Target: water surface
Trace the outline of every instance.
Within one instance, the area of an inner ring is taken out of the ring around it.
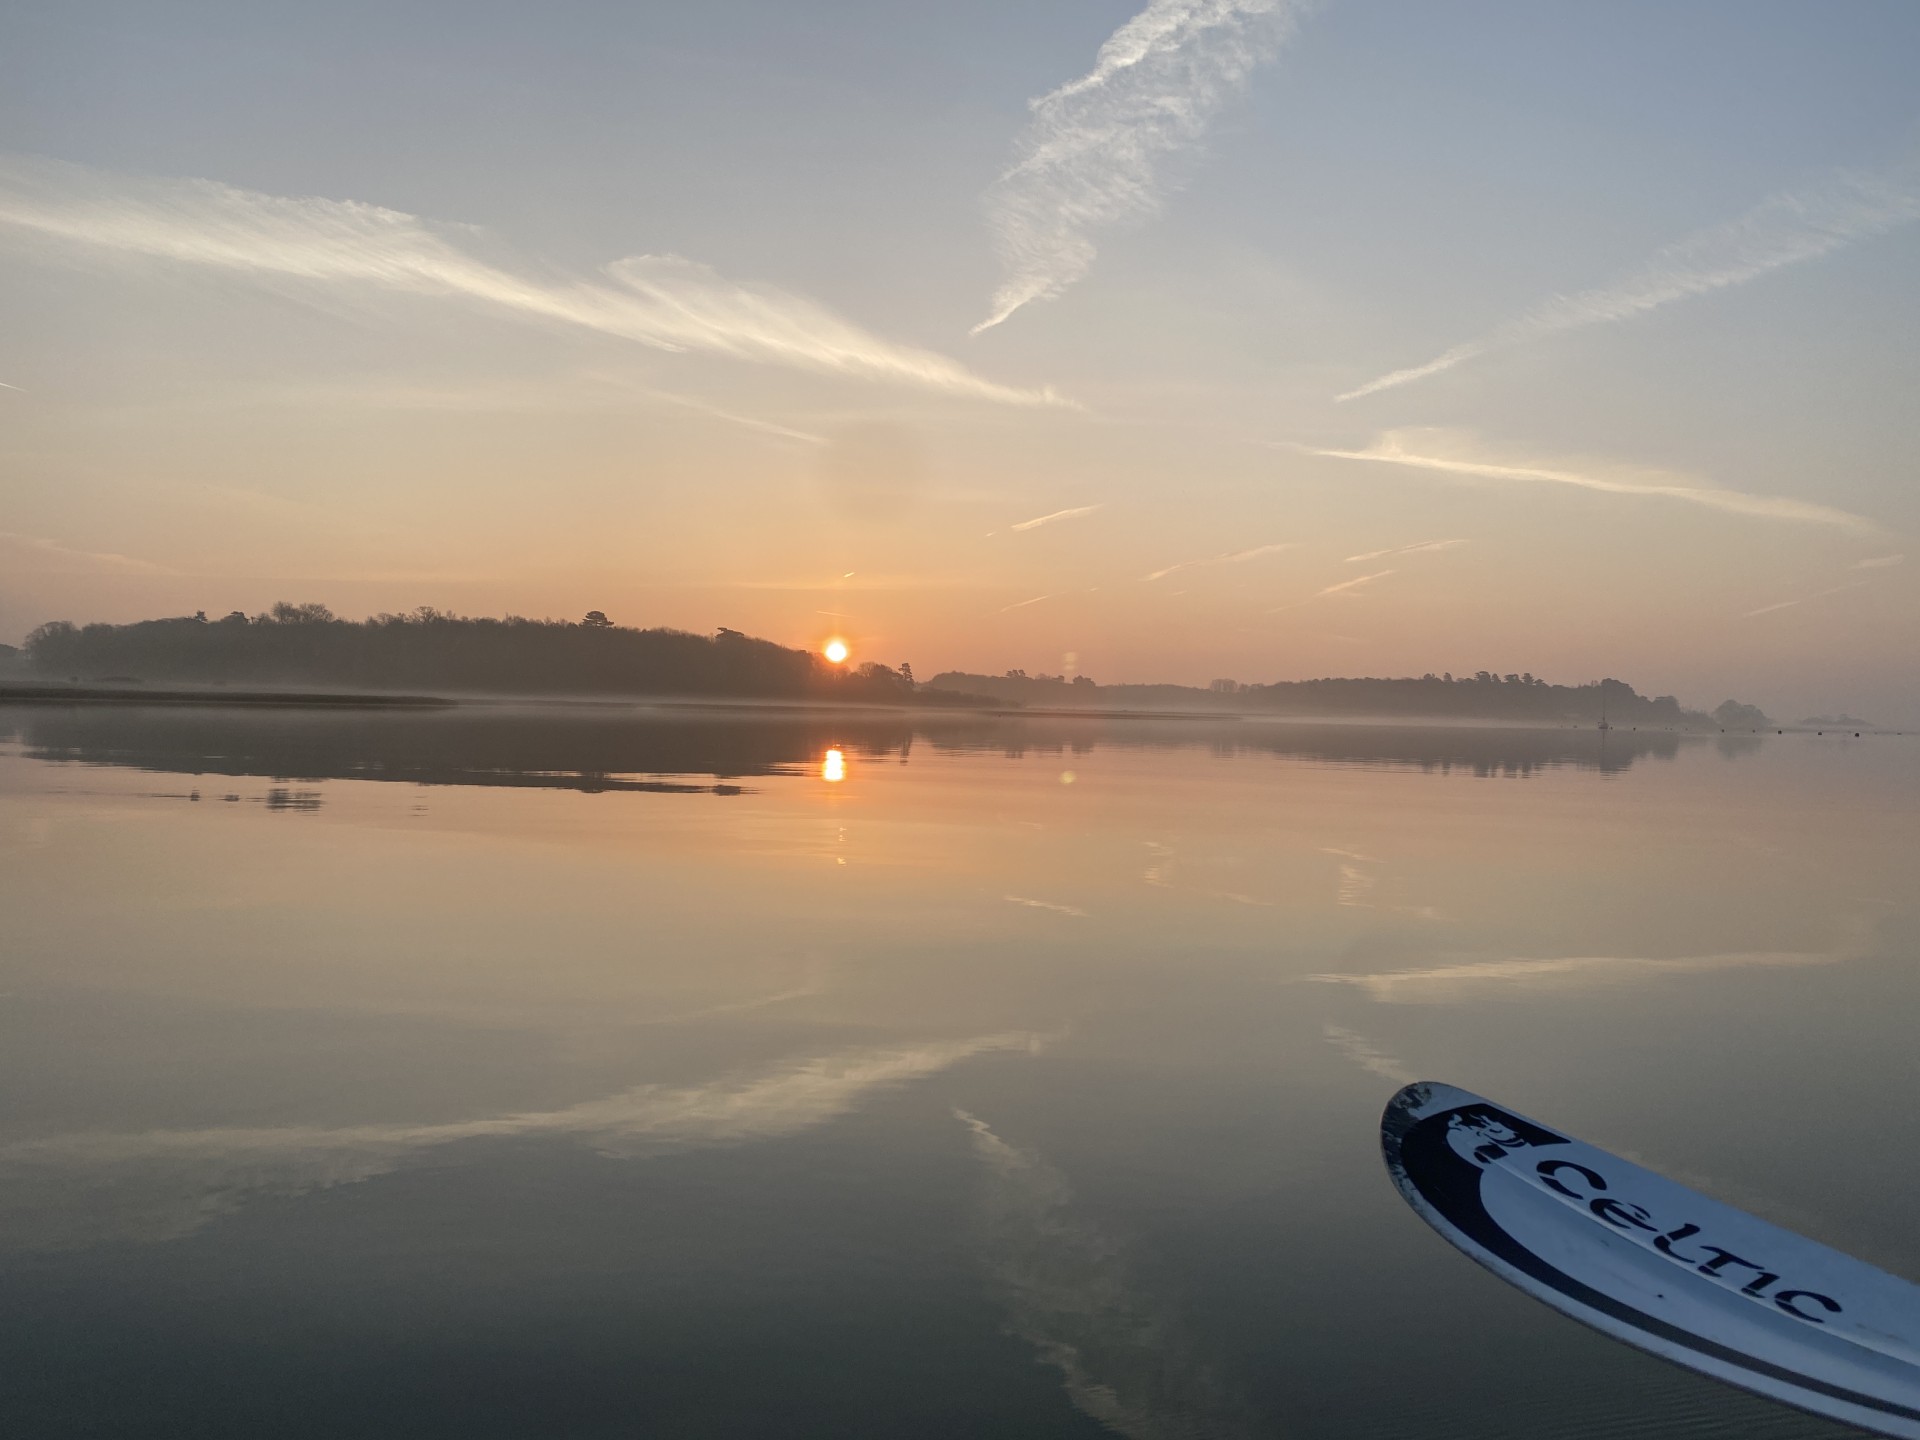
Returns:
[[[1529,1302],[1454,1253],[1401,1205],[1377,1159],[1380,1105],[1409,1077],[1461,1084],[1897,1272],[1920,1278],[1911,1208],[1920,754],[1913,740],[1287,725],[1265,721],[1029,720],[524,707],[416,715],[21,707],[0,711],[0,1432],[30,1436],[651,1436],[1836,1436],[1844,1432],[1634,1354]]]

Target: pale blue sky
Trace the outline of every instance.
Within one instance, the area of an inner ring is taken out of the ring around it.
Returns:
[[[0,468],[0,635],[58,616],[82,620],[317,597],[349,613],[422,603],[752,629],[799,644],[842,617],[864,654],[931,667],[1077,664],[1103,680],[1521,668],[1573,681],[1606,671],[1708,706],[1732,693],[1789,713],[1844,707],[1920,723],[1920,599],[1904,556],[1920,518],[1909,412],[1920,356],[1920,7],[1903,3],[1449,4],[1354,0],[1264,9],[1258,0],[1024,4],[14,4],[0,25],[0,300]],[[995,184],[1033,142],[1136,122],[1143,104],[1185,106],[1195,122],[1133,176],[1055,167],[1025,190]],[[341,208],[285,209],[305,197],[403,212],[322,276],[288,274],[285,225],[344,225]],[[1152,211],[1083,227],[1097,253],[1076,269],[1048,239],[1049,205],[1141,180]],[[1138,14],[1189,24],[1149,58],[1036,111],[1028,103],[1095,72],[1102,45]],[[1349,556],[1437,539],[1467,543],[1377,562],[1392,574],[1346,591]],[[601,268],[626,257],[671,255],[690,267],[646,270],[648,311]],[[1058,289],[977,335],[998,294],[1033,273]],[[1482,350],[1423,378],[1336,400],[1464,345]],[[1143,581],[1164,567],[1284,542],[1289,549]],[[995,252],[1013,223],[1045,241],[1010,269]],[[247,235],[213,255],[207,233],[243,211]],[[398,280],[365,267],[399,243],[411,268]],[[1019,533],[1013,522],[1097,504],[1099,510]]]

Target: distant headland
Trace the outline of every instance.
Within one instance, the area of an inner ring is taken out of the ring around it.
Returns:
[[[323,605],[281,603],[260,614],[194,615],[114,625],[54,622],[38,627],[17,652],[0,655],[0,673],[24,680],[97,688],[155,685],[339,688],[357,691],[560,697],[674,697],[867,705],[1014,708],[1030,711],[1156,712],[1481,721],[1533,724],[1756,729],[1774,724],[1756,707],[1729,700],[1710,713],[1683,707],[1675,696],[1645,697],[1617,678],[1563,686],[1526,674],[1434,674],[1396,678],[1328,678],[1248,684],[1221,679],[1204,688],[1166,684],[1099,684],[1085,676],[1030,675],[1018,669],[996,676],[949,671],[919,683],[910,664],[843,663],[723,627],[712,634],[620,626],[597,610],[577,621],[459,616],[430,608],[354,621],[337,617]]]
[[[1638,725],[1698,728],[1761,728],[1773,723],[1756,707],[1729,700],[1712,713],[1682,707],[1675,696],[1644,697],[1626,682],[1611,678],[1574,686],[1552,684],[1529,673],[1500,675],[1485,671],[1457,677],[1450,673],[1394,678],[1327,678],[1247,684],[1221,679],[1204,688],[1162,684],[1099,685],[1086,677],[1034,676],[1014,670],[1000,677],[949,671],[932,677],[927,686],[983,696],[1024,707],[1183,710],[1320,718],[1349,717],[1497,721],[1538,725],[1601,724],[1625,728]]]

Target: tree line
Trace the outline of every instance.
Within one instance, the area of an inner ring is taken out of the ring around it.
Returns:
[[[945,673],[916,685],[910,665],[832,665],[821,656],[722,627],[709,636],[676,629],[622,627],[596,609],[578,621],[460,616],[430,607],[355,621],[339,618],[323,604],[282,602],[259,614],[195,615],[121,624],[53,622],[36,628],[23,647],[26,664],[40,676],[87,681],[329,686],[363,690],[438,690],[452,693],[671,696],[1022,707],[1260,712],[1295,715],[1495,719],[1551,724],[1608,721],[1618,726],[1709,725],[1746,728],[1770,723],[1757,708],[1728,700],[1711,715],[1686,709],[1672,696],[1645,697],[1615,678],[1566,687],[1524,673],[1426,674],[1416,678],[1328,678],[1255,684],[1219,679],[1204,688],[1174,685],[1099,685],[1087,676]]]
[[[459,616],[429,607],[356,621],[336,617],[325,605],[282,602],[257,615],[190,616],[117,624],[45,623],[28,636],[24,649],[31,669],[39,675],[77,680],[320,685],[370,689],[424,689],[499,694],[666,695],[863,702],[966,703],[950,693],[921,694],[908,669],[870,662],[851,667],[833,666],[817,655],[723,628],[709,636],[670,628],[623,628],[595,610],[580,621]]]
[[[951,671],[934,676],[927,685],[985,695],[1006,703],[1036,706],[1255,712],[1324,717],[1349,716],[1490,719],[1548,724],[1597,723],[1602,717],[1616,725],[1707,725],[1731,716],[1745,724],[1760,711],[1729,700],[1714,717],[1682,706],[1674,695],[1645,697],[1625,682],[1611,678],[1574,686],[1552,684],[1529,673],[1478,672],[1457,677],[1450,672],[1398,678],[1328,678],[1248,684],[1218,679],[1205,688],[1171,685],[1100,685],[1087,676],[1032,675],[1014,669],[999,677]]]

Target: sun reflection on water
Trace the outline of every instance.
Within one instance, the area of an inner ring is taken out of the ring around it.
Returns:
[[[841,750],[834,748],[826,751],[821,764],[821,778],[828,783],[839,783],[846,778],[845,756]]]

